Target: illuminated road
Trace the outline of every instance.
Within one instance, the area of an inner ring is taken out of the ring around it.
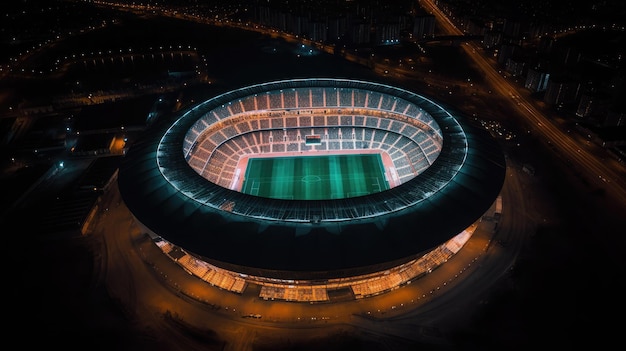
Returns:
[[[611,161],[611,157],[598,156],[607,152],[594,146],[583,143],[574,139],[572,135],[564,131],[537,108],[525,97],[519,94],[514,84],[499,72],[482,53],[482,49],[474,43],[467,42],[462,48],[484,74],[487,81],[492,84],[495,92],[505,97],[518,112],[528,123],[530,132],[531,131],[553,146],[554,149],[568,161],[572,163],[576,171],[586,175],[585,180],[597,187],[607,190],[606,195],[614,198],[621,204],[626,204],[626,182],[622,181],[626,176],[623,166]],[[453,35],[464,35],[462,31],[458,29],[440,9],[435,6],[433,0],[419,0],[420,5],[435,16],[439,25],[446,34]]]
[[[101,249],[96,261],[97,280],[105,285],[108,291],[143,328],[158,336],[156,341],[170,345],[171,349],[192,350],[207,349],[207,344],[216,343],[215,349],[248,351],[258,344],[285,344],[286,340],[299,343],[345,333],[374,342],[398,338],[404,342],[448,343],[446,336],[447,329],[467,323],[479,301],[488,296],[489,289],[508,272],[515,262],[524,242],[541,217],[536,207],[526,205],[535,192],[527,188],[530,176],[515,171],[520,166],[507,167],[507,180],[502,191],[504,220],[499,221],[502,226],[496,240],[492,240],[494,223],[487,219],[482,222],[473,237],[458,254],[432,273],[396,290],[366,299],[319,304],[267,301],[258,296],[258,287],[250,286],[240,295],[216,288],[190,275],[161,252],[124,206],[115,182],[101,200],[88,235],[100,242]],[[191,329],[205,336],[196,340],[188,335]],[[260,314],[260,319],[241,318],[250,314]]]

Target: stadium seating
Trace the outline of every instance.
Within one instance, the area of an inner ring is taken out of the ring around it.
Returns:
[[[291,88],[274,91],[259,95],[254,94],[220,106],[204,113],[186,135],[185,150],[189,164],[195,170],[217,184],[230,184],[233,179],[226,179],[233,174],[230,170],[224,171],[219,169],[227,165],[231,168],[240,157],[261,153],[274,153],[310,151],[378,150],[390,154],[402,183],[408,181],[428,167],[436,158],[441,148],[440,139],[432,137],[432,118],[417,106],[399,98],[365,90],[341,88]],[[324,139],[322,144],[313,146],[305,144],[303,135],[320,134]]]

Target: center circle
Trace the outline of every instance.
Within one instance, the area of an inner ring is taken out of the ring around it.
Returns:
[[[321,182],[321,177],[317,175],[309,175],[302,177],[301,181],[305,183],[308,183]]]

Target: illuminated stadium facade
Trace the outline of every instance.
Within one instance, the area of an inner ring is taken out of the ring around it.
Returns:
[[[333,292],[347,293],[356,298],[379,294],[414,280],[436,268],[457,252],[471,236],[476,227],[475,223],[494,203],[504,182],[505,160],[500,148],[487,132],[471,125],[447,109],[423,96],[398,88],[371,82],[336,79],[301,79],[266,83],[247,87],[219,95],[181,113],[173,123],[153,129],[130,149],[119,172],[120,191],[129,209],[164,252],[188,271],[209,283],[237,293],[243,292],[249,284],[261,285],[261,298],[311,302],[332,300]],[[340,154],[378,153],[385,159],[385,174],[390,189],[365,195],[319,200],[295,200],[254,196],[238,191],[244,170],[241,160],[261,156]]]

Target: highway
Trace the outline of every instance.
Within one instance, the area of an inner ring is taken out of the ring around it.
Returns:
[[[613,161],[608,155],[604,156],[606,151],[592,144],[582,143],[571,134],[564,130],[553,120],[549,118],[526,97],[519,93],[513,82],[502,75],[486,56],[481,48],[472,42],[468,42],[461,46],[466,53],[483,73],[487,81],[493,85],[493,91],[506,98],[527,123],[530,131],[544,140],[564,159],[573,166],[574,171],[584,175],[584,179],[592,185],[606,190],[606,195],[613,197],[621,204],[626,204],[626,183],[622,181],[626,176],[626,172],[623,165]],[[435,16],[438,23],[446,34],[453,35],[464,35],[439,8],[435,5],[433,0],[419,0],[420,5]]]

